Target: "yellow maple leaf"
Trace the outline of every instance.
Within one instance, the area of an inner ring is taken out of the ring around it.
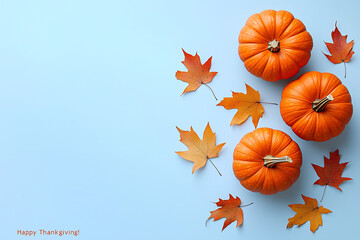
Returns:
[[[188,151],[181,151],[175,152],[180,156],[186,160],[194,162],[192,173],[193,173],[198,169],[204,167],[208,159],[212,163],[217,171],[217,169],[210,159],[211,158],[218,157],[220,151],[225,144],[225,143],[220,144],[216,146],[216,138],[215,134],[208,123],[204,131],[203,136],[203,140],[200,139],[191,126],[190,131],[186,131],[179,129],[181,128],[176,127],[180,134],[180,141],[188,147]],[[221,175],[219,171],[217,172]]]
[[[259,119],[264,114],[264,109],[260,101],[260,96],[259,92],[255,90],[249,85],[245,84],[247,92],[246,94],[242,93],[232,92],[232,97],[227,97],[222,100],[217,106],[223,106],[226,110],[233,109],[238,109],[237,113],[234,116],[232,120],[230,125],[236,124],[239,125],[245,122],[251,115],[252,121],[256,129]],[[275,104],[274,102],[269,104]]]
[[[305,204],[293,204],[289,205],[290,208],[297,213],[294,217],[288,219],[288,221],[287,228],[291,228],[295,225],[301,226],[302,225],[308,221],[310,221],[310,229],[314,234],[316,230],[317,230],[319,226],[322,226],[322,218],[321,214],[325,214],[333,212],[332,211],[321,206],[319,208],[317,200],[306,196],[302,195],[303,201],[304,199]]]

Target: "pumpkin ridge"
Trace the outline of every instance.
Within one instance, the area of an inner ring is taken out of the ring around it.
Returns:
[[[313,121],[315,121],[315,123],[319,123],[317,122],[320,121],[321,116],[319,114],[313,113],[312,117],[313,117],[317,118]],[[311,132],[311,136],[315,136],[316,131],[317,133],[318,128],[318,124],[315,124],[315,128],[314,126],[312,133]]]
[[[237,162],[241,162],[248,163],[246,162],[257,163],[262,163],[262,161],[258,159],[262,158],[261,157],[253,158],[249,158],[243,157],[245,158],[240,158],[242,159],[238,158],[237,158],[233,160]],[[247,155],[243,154],[241,155],[245,155],[245,156]]]
[[[286,174],[290,171],[286,171],[286,172],[285,174],[284,168],[287,168],[284,166],[280,169],[279,167],[277,174],[281,173],[284,178],[288,180],[290,181],[288,182],[292,182],[294,180],[290,177],[293,177],[294,179],[293,175],[294,177],[294,174],[297,175],[296,180],[298,179],[300,174],[299,173],[293,173],[291,170],[291,174]],[[299,168],[291,167],[291,169],[297,170]],[[289,167],[290,169],[290,166]]]
[[[237,178],[239,177],[236,178],[240,181],[240,182],[245,181],[247,180],[255,174],[256,174],[260,171],[262,171],[260,170],[264,167],[260,166],[259,167],[255,172],[254,170],[254,173],[246,177]],[[240,170],[234,170],[234,173],[240,171],[242,171],[242,169]]]
[[[313,101],[304,98],[305,99],[301,99],[297,96],[292,94],[290,95],[291,94],[286,94],[289,95],[285,97],[281,97],[285,100],[283,101],[289,101],[296,100],[301,102],[302,103],[307,103],[311,104],[312,102]],[[295,91],[297,94],[302,96],[303,97],[302,92],[298,91],[297,90],[293,88],[292,91]]]
[[[263,26],[263,27],[265,30],[267,34],[267,39],[269,39],[268,41],[274,40],[272,38],[271,40],[272,36],[269,31],[269,29],[268,29],[266,24],[265,24],[263,19],[262,18],[262,14],[258,14],[260,20]]]
[[[316,95],[315,99],[312,100],[315,101],[316,99],[320,99],[324,98],[320,95],[322,95],[321,91],[322,87],[321,80],[320,83],[317,81],[316,82],[316,78],[312,75],[310,75],[309,82],[311,79],[312,83],[312,86],[315,90],[316,91]],[[322,75],[321,74],[319,75],[322,80]],[[304,87],[305,83],[305,82],[303,82],[302,84]],[[326,97],[328,95],[327,93]],[[317,74],[319,73],[314,73]],[[312,104],[313,106],[313,101]]]
[[[242,148],[246,148],[253,153],[254,153],[254,156],[251,156],[252,157],[255,159],[260,158],[261,158],[261,155],[257,152],[259,151],[254,151],[254,150],[248,147],[247,146],[247,145],[242,142],[241,143],[240,141],[239,146],[242,145],[241,149]],[[234,151],[234,156],[236,151],[236,154],[239,154],[245,156],[244,158],[245,158],[249,157],[251,155],[247,155],[241,152],[242,151],[237,151],[238,146],[237,146]],[[236,160],[234,157],[234,161],[237,160],[241,161],[242,157],[240,155],[240,158],[236,158]],[[258,160],[256,160],[256,162],[258,162],[260,161]],[[251,162],[255,162],[255,161],[252,161],[251,159]]]
[[[284,55],[285,55],[294,62],[299,69],[303,66],[300,66],[296,60],[292,57],[290,53],[286,51],[288,49],[285,47],[282,52]]]
[[[275,14],[275,22],[276,22],[275,26],[281,24],[281,26],[277,28],[276,29],[275,34],[275,38],[278,39],[279,39],[279,38],[283,31],[280,32],[281,29],[284,29],[288,26],[284,27],[284,23],[286,20],[284,16],[284,11],[283,13],[280,9],[280,11],[276,11]],[[277,21],[278,17],[280,21],[279,22]],[[293,20],[289,21],[289,24],[291,21]]]
[[[326,111],[327,112],[324,114],[330,115],[332,118],[336,119],[340,122],[344,124],[347,124],[348,122],[349,121],[345,121],[348,119],[343,119],[339,118],[337,114],[336,114],[331,111]]]
[[[273,169],[266,168],[266,174],[264,174],[264,183],[262,184],[262,188],[260,192],[262,192],[266,194],[270,192],[271,193],[275,191],[276,192],[278,188],[277,184],[275,184],[272,174],[273,170],[272,172]],[[268,189],[270,185],[270,187],[272,188]]]
[[[292,155],[296,154],[297,151],[291,151],[289,150],[293,150],[291,149],[295,147],[295,148],[299,148],[298,144],[293,140],[292,140],[290,136],[288,138],[290,142],[287,144],[286,148],[284,148],[280,151],[277,152],[276,155],[286,155],[290,157],[290,155]],[[287,150],[285,151],[287,151],[287,153],[283,153],[283,151]],[[286,149],[287,147],[289,149]]]
[[[266,68],[270,61],[271,57],[270,55],[268,58],[267,56],[267,59],[266,64],[265,64],[263,69],[261,71],[261,76],[265,75],[264,74],[264,72]],[[273,54],[270,52],[268,53],[266,54]]]
[[[268,38],[268,37],[263,35],[263,34],[259,32],[259,30],[255,28],[251,25],[245,25],[248,27],[253,30],[262,37],[264,38],[264,41],[269,41],[267,40]],[[240,42],[243,43],[249,43],[247,42]]]
[[[284,38],[290,38],[295,36],[301,33],[306,31],[306,29],[305,25],[298,19],[294,18],[292,22],[291,23],[290,25],[289,23],[288,29],[292,23],[296,24],[300,24],[297,26],[292,30],[293,31],[289,33],[284,36]],[[305,28],[304,30],[297,33],[296,33],[299,28],[300,28],[303,27]],[[285,29],[284,31],[285,33],[287,29]]]
[[[271,169],[276,171],[269,171],[271,175],[269,178],[271,177],[272,185],[274,185],[276,190],[276,191],[280,191],[284,189],[288,184],[284,184],[285,181],[281,182],[279,181],[275,181],[275,177],[274,174],[279,175],[281,175],[282,179],[286,179],[290,181],[289,182],[292,180],[289,175],[286,174],[279,168],[275,169]]]
[[[291,144],[292,140],[287,138],[286,139],[286,140],[290,140],[289,143],[284,144],[283,142],[285,141],[284,137],[285,138],[284,136],[281,142],[277,148],[275,152],[275,150],[273,151],[274,155],[273,153],[274,157],[276,155],[281,155],[280,153]],[[276,138],[280,136],[276,135],[273,134],[271,142],[273,143],[275,142],[274,139],[274,135]],[[279,150],[280,148],[280,146],[282,146],[281,150]]]
[[[274,39],[276,39],[276,35],[277,31],[276,32],[277,28],[277,20],[276,22],[277,16],[276,18],[277,14],[277,11],[272,11],[274,12],[271,12],[273,20],[273,33]]]
[[[302,120],[302,116],[306,114],[310,114],[310,110],[306,110],[308,111],[303,111],[306,113],[296,112],[296,114],[286,113],[288,112],[283,113],[282,115],[283,119],[287,119],[289,118],[291,119],[287,122],[291,123],[291,126],[297,123],[297,122]],[[312,109],[311,111],[313,111]]]
[[[279,51],[280,55],[278,55],[277,60],[278,63],[277,63],[279,67],[279,71],[280,73],[281,79],[284,79],[284,74],[282,70],[281,62],[282,62],[280,57],[282,53]]]
[[[270,154],[271,154],[271,149],[273,142],[272,143],[273,135],[273,131],[266,131],[268,132],[263,131],[262,134],[263,137],[263,141],[266,145],[266,154],[263,158],[267,155]],[[270,135],[271,136],[266,136],[267,134],[265,133],[269,133]]]
[[[287,44],[283,44],[281,49],[292,50],[299,51],[307,53],[309,53],[309,52],[299,47],[294,46],[293,48],[293,46],[289,47],[287,47]],[[312,42],[310,41],[306,41],[302,42],[298,42],[301,43]]]
[[[241,182],[246,181],[244,182],[249,181],[256,182],[256,186],[258,186],[258,190],[255,191],[257,192],[261,192],[262,188],[261,186],[264,184],[265,178],[266,173],[263,172],[267,170],[267,168],[265,167],[261,167],[257,172],[245,179],[242,179]]]
[[[324,128],[324,132],[331,133],[331,136],[335,136],[339,135],[342,131],[338,132],[336,128],[335,130],[336,130],[335,132],[332,124],[331,126],[328,124],[323,124],[322,127],[323,130]],[[330,139],[331,137],[320,135],[321,136],[316,136],[314,137],[315,141],[319,141],[321,138],[321,141],[325,141]],[[317,117],[320,119],[322,119],[318,121],[322,121],[323,116],[325,116],[322,114]],[[343,129],[341,130],[343,130],[345,126],[341,128]]]
[[[259,153],[258,152],[257,149],[253,150],[255,149],[251,147],[248,145],[244,143],[247,141],[244,141],[240,143],[244,144],[243,145],[252,151],[258,153],[260,157],[261,157],[263,156]],[[246,140],[250,141],[252,140],[248,140],[252,138],[248,138]],[[252,143],[255,147],[255,143],[252,142]]]
[[[318,88],[315,88],[316,92],[317,93],[315,97],[310,95],[313,95],[314,89],[314,87],[310,85],[311,86],[307,86],[306,81],[299,81],[298,84],[299,85],[301,85],[302,89],[301,91],[293,89],[291,90],[294,90],[300,94],[305,97],[305,95],[311,104],[317,98],[322,97],[320,96],[319,95]],[[299,80],[300,78],[301,78],[300,76]],[[307,93],[309,94],[306,94]]]
[[[260,57],[257,55],[261,54],[265,55],[261,57],[260,61],[269,57],[266,55],[271,52],[267,51],[264,51],[264,52],[259,53],[255,55],[250,58],[249,58],[244,61],[245,67],[251,74],[252,72],[253,65],[257,65],[255,66],[258,67],[259,60],[257,61],[258,63],[253,64],[249,64],[249,62],[255,61],[254,58],[256,57]],[[263,74],[266,65],[269,60],[268,58],[267,61],[262,67],[261,65],[261,69],[258,70],[259,74],[252,73],[254,74],[254,75],[258,77],[262,77],[262,72]]]
[[[336,89],[337,88],[341,86],[342,85],[341,81],[340,83],[331,81],[327,81],[324,84],[322,80],[320,83],[320,90],[322,91],[319,91],[319,99],[333,93]]]
[[[282,69],[281,66],[282,61],[280,60],[280,56],[287,59],[287,61],[292,61],[295,65],[295,66],[299,68],[298,64],[290,57],[288,56],[290,55],[286,54],[286,49],[283,48],[282,51],[278,52],[280,53],[279,59],[278,57],[281,76],[282,80],[283,79],[285,78],[285,74],[289,74],[282,71],[281,70]]]
[[[305,128],[304,126],[302,130],[300,134],[299,132],[299,136],[302,136],[305,130],[307,130],[306,127],[311,121],[310,120],[313,116],[311,115],[315,114],[311,112],[303,116],[301,116],[301,118],[293,125],[294,127],[297,122],[298,124],[299,125],[298,121],[299,122],[300,121],[305,121]],[[318,116],[316,115],[315,115],[316,117]]]
[[[252,42],[257,43],[265,43],[267,40],[267,38],[262,34],[254,27],[250,25],[245,25],[241,30],[238,38],[238,42],[241,43],[248,43]]]
[[[253,49],[246,51],[241,52],[244,54],[252,51],[257,53],[247,54],[250,56],[245,58],[244,56],[244,61],[245,61],[250,58],[257,55],[258,54],[260,54],[266,51],[267,50],[266,48],[262,49],[261,50],[259,46],[258,48],[260,49],[256,51]],[[244,45],[251,44],[262,45],[261,43],[241,43]]]
[[[281,40],[283,40],[283,35],[289,27],[294,20],[295,19],[293,16],[293,18],[289,23],[283,30],[279,36],[278,38],[279,42]],[[284,38],[286,38],[285,36]]]

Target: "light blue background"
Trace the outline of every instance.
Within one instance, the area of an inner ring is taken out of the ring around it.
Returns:
[[[71,0],[51,1],[45,0],[23,1],[0,1],[0,239],[27,239],[16,235],[16,230],[63,229],[80,230],[79,237],[37,237],[33,239],[209,239],[356,239],[358,227],[360,189],[358,183],[360,167],[359,159],[359,75],[357,44],[360,38],[358,5],[356,1],[196,1],[99,1]],[[311,70],[335,73],[351,91],[355,111],[352,120],[341,135],[325,143],[306,142],[298,138],[282,120],[278,106],[267,105],[259,126],[283,130],[299,143],[303,153],[303,165],[299,180],[287,191],[269,197],[250,192],[243,188],[232,174],[232,151],[244,134],[255,129],[250,120],[240,126],[228,126],[236,110],[228,111],[218,106],[211,93],[204,85],[195,92],[179,96],[187,84],[175,79],[176,70],[184,70],[182,48],[193,55],[197,50],[203,62],[213,55],[212,71],[220,72],[210,84],[219,99],[230,96],[232,91],[245,92],[245,82],[261,92],[262,101],[280,102],[282,89],[288,81],[266,82],[249,74],[237,54],[237,37],[247,18],[252,14],[269,8],[287,10],[303,21],[315,41],[310,62],[296,76]],[[342,185],[343,193],[329,186],[322,205],[332,210],[331,214],[323,215],[324,224],[314,235],[309,229],[309,222],[299,228],[286,229],[288,219],[295,214],[287,205],[302,202],[300,194],[319,199],[324,187],[312,185],[317,177],[310,163],[323,164],[323,156],[337,148],[341,151],[343,161],[351,161],[343,175],[355,179]],[[224,176],[219,176],[211,164],[191,175],[192,164],[180,158],[174,152],[188,149],[180,141],[176,126],[186,130],[191,126],[201,135],[208,121],[217,135],[217,143],[227,142],[217,159],[212,159]],[[240,197],[244,203],[255,202],[252,206],[244,208],[244,226],[236,229],[234,223],[221,233],[223,221],[205,223],[218,198],[228,198],[229,193]],[[343,65],[334,65],[325,58],[322,51],[328,52],[323,41],[331,41],[330,34],[337,19],[340,31],[356,41],[355,54],[347,66],[348,76],[345,80]]]

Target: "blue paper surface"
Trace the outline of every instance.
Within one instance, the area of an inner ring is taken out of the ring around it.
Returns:
[[[0,239],[28,239],[17,231],[38,231],[33,239],[157,239],[247,239],[355,239],[358,233],[358,225],[360,188],[358,184],[359,162],[359,92],[360,88],[357,45],[360,40],[358,3],[354,1],[216,1],[93,1],[77,0],[47,1],[43,0],[25,1],[16,0],[0,2],[0,216]],[[184,71],[182,48],[190,54],[198,53],[204,63],[212,55],[212,71],[219,72],[210,85],[219,99],[231,96],[231,91],[245,92],[245,82],[260,92],[262,101],[280,102],[282,89],[288,82],[309,71],[331,72],[338,76],[351,92],[354,108],[353,118],[341,135],[324,143],[309,142],[299,139],[283,121],[278,106],[265,105],[265,113],[258,126],[279,129],[290,135],[299,145],[303,153],[303,165],[299,180],[287,191],[268,196],[250,192],[242,187],[232,172],[232,156],[234,148],[245,133],[255,130],[250,119],[243,125],[230,127],[230,122],[236,111],[220,108],[207,87],[201,86],[197,91],[180,96],[187,84],[177,80],[174,73],[178,70]],[[248,17],[265,9],[288,10],[303,22],[312,36],[314,45],[309,63],[293,78],[273,83],[264,81],[247,72],[237,53],[238,35]],[[322,205],[334,212],[323,216],[323,225],[313,234],[309,229],[309,223],[286,230],[287,220],[295,214],[287,205],[302,202],[301,194],[320,199],[324,187],[312,185],[318,178],[310,163],[323,166],[323,157],[338,148],[342,156],[341,162],[350,161],[342,176],[355,178],[341,185],[342,192],[328,186]],[[227,142],[218,158],[212,159],[224,176],[219,175],[210,163],[192,175],[192,165],[174,153],[188,149],[179,140],[179,134],[175,126],[187,130],[191,127],[201,136],[208,121],[216,135],[218,143]],[[223,221],[205,223],[219,198],[227,199],[229,194],[240,197],[244,204],[255,202],[244,210],[244,225],[238,229],[233,223],[221,232]],[[348,40],[355,40],[353,59],[347,64],[347,79],[342,64],[335,65],[328,61],[322,52],[328,53],[324,41],[331,42],[331,34],[336,20],[342,35],[348,34]],[[79,231],[79,235],[48,236],[40,235],[40,230]]]

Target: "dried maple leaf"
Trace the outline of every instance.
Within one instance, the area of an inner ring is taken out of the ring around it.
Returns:
[[[352,178],[343,177],[341,176],[345,167],[347,166],[348,162],[343,163],[339,164],[340,160],[339,150],[337,149],[336,151],[332,152],[330,152],[330,157],[329,159],[324,156],[324,167],[321,167],[317,165],[313,164],[312,165],[316,172],[319,177],[319,178],[314,184],[322,185],[324,186],[329,185],[334,187],[341,191],[342,191],[339,186],[341,184],[345,181],[352,180]]]
[[[261,103],[265,103],[260,101],[260,96],[259,92],[254,90],[251,86],[245,84],[247,92],[246,94],[242,93],[232,92],[232,97],[228,97],[223,99],[217,106],[223,106],[226,110],[233,109],[238,109],[237,113],[236,113],[231,122],[230,125],[237,124],[239,125],[245,122],[251,115],[252,121],[256,129],[259,119],[263,115],[264,109]],[[273,104],[278,105],[275,103],[268,103]]]
[[[188,72],[178,71],[176,73],[176,77],[177,79],[188,83],[188,85],[185,89],[181,95],[187,92],[195,91],[203,84],[207,86],[212,92],[217,101],[217,99],[213,91],[206,83],[210,83],[217,73],[218,72],[210,72],[212,56],[203,64],[201,64],[200,58],[197,53],[193,56],[187,53],[182,49],[186,59],[182,62],[188,70]]]
[[[344,63],[345,71],[345,79],[346,77],[346,67],[345,63],[350,61],[351,58],[354,53],[353,48],[354,42],[353,40],[347,43],[347,35],[343,36],[341,34],[337,27],[336,22],[335,25],[335,29],[331,34],[333,42],[334,43],[329,43],[325,42],[326,45],[331,55],[324,54],[328,59],[330,61],[335,64]]]
[[[208,123],[204,131],[203,136],[203,140],[201,140],[195,132],[191,126],[190,131],[184,131],[177,127],[180,134],[180,141],[188,147],[188,151],[181,151],[175,152],[180,156],[186,160],[194,162],[192,173],[193,173],[198,169],[204,167],[208,159],[210,161],[219,173],[221,175],[220,173],[213,163],[210,158],[218,157],[220,151],[225,144],[225,143],[220,144],[216,146],[216,139],[215,134]]]
[[[288,219],[288,221],[287,228],[291,228],[295,225],[301,226],[302,225],[308,221],[310,221],[310,229],[314,234],[316,230],[317,230],[319,226],[322,226],[322,218],[321,214],[325,214],[333,212],[332,211],[321,206],[319,208],[317,200],[306,196],[302,195],[303,201],[304,199],[305,204],[290,204],[289,206],[291,209],[297,213],[294,217]]]
[[[229,195],[229,199],[227,200],[223,200],[219,198],[219,201],[215,203],[219,208],[219,209],[212,211],[210,211],[211,214],[208,220],[212,218],[216,221],[222,219],[222,218],[226,218],[226,219],[223,226],[222,231],[230,224],[235,221],[237,221],[237,223],[236,227],[242,225],[243,221],[243,212],[241,208],[241,201],[239,197],[234,198],[230,193]],[[247,205],[246,206],[253,204],[251,203]]]

